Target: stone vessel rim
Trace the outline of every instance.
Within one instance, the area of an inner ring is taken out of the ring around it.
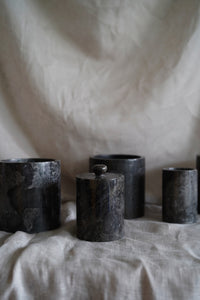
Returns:
[[[106,173],[101,176],[96,176],[95,173],[83,173],[76,175],[76,179],[79,180],[83,180],[83,179],[87,181],[95,181],[99,180],[100,181],[106,179],[110,181],[112,180],[112,181],[117,179],[122,178],[124,179],[124,175],[119,173],[110,173],[108,172]]]
[[[17,159],[13,158],[15,159],[10,159],[0,160],[0,164],[19,164],[36,163],[43,163],[56,162],[60,162],[60,160],[49,158],[15,158]]]
[[[91,155],[90,159],[109,160],[119,160],[132,161],[140,159],[144,159],[144,157],[142,156],[137,155],[123,154],[100,154],[92,156]]]
[[[185,172],[183,171],[187,172],[191,172],[196,171],[198,170],[194,168],[187,168],[181,167],[183,168],[168,167],[170,168],[163,168],[163,171],[167,171],[180,172]]]

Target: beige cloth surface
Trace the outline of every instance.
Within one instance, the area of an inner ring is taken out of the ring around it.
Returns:
[[[33,299],[50,300],[60,299],[81,300],[95,299],[99,300],[103,299],[132,300],[200,300],[200,218],[196,224],[184,225],[170,224],[161,222],[161,206],[146,206],[146,217],[135,220],[125,220],[125,238],[117,241],[102,243],[92,243],[76,239],[75,208],[74,203],[68,202],[62,208],[62,227],[56,230],[37,234],[28,234],[21,232],[11,234],[0,232],[0,300],[14,299],[25,300]]]
[[[200,48],[200,2],[195,0],[122,0],[0,0],[0,158],[40,156],[41,157],[54,157],[62,160],[63,186],[63,197],[67,200],[73,200],[75,192],[74,176],[88,169],[88,155],[103,153],[121,153],[145,155],[147,163],[147,201],[159,202],[161,195],[161,169],[165,166],[194,166],[195,156],[200,150],[200,120],[199,116],[200,104],[200,62],[199,58]]]
[[[159,204],[161,197],[161,168],[169,166],[195,166],[195,156],[200,150],[200,58],[200,2],[196,0],[57,0],[0,0],[0,159],[19,157],[52,157],[62,160],[62,199],[70,201],[62,206],[63,226],[55,231],[31,235],[21,232],[12,235],[0,231],[0,300],[17,299],[21,300],[38,299],[96,299],[167,300],[174,299],[187,300],[200,299],[200,221],[193,225],[177,225],[160,222],[161,211],[159,206],[147,206],[147,217],[142,219],[126,221],[126,237],[120,241],[109,243],[92,243],[80,241],[75,237],[75,207],[73,201],[75,197],[75,175],[88,170],[88,155],[103,153],[117,153],[145,155],[147,164],[146,202]]]

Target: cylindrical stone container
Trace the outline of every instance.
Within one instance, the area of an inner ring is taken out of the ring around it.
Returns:
[[[145,157],[134,155],[112,154],[110,155],[97,155],[90,157],[89,162],[89,167],[90,171],[95,164],[105,164],[108,168],[108,172],[119,173],[123,174],[125,177],[125,187],[124,191],[125,195],[125,211],[124,215],[125,219],[130,219],[142,217],[144,214],[145,192]]]
[[[163,168],[163,176],[162,180],[163,184],[162,189],[163,196],[162,197],[162,208],[163,220],[164,222],[184,224],[191,223],[195,223],[197,215],[197,170],[188,168]]]
[[[197,155],[196,160],[196,167],[198,171],[198,212],[200,215],[200,155]]]
[[[60,161],[52,159],[29,158],[31,159],[13,159],[0,161],[0,230],[10,232],[23,231],[29,233],[34,233],[42,231],[51,230],[59,227],[60,223],[60,172]]]
[[[108,167],[104,165],[96,165],[92,168],[94,173],[87,173],[81,174],[76,177],[76,187],[77,195],[76,199],[77,209],[77,237],[82,240],[97,242],[106,242],[121,239],[124,235],[124,176],[120,174],[106,173]]]

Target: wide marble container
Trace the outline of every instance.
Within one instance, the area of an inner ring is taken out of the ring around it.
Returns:
[[[164,222],[184,224],[191,223],[196,223],[197,211],[197,170],[188,168],[163,168],[162,189],[162,213]]]
[[[144,215],[145,193],[145,158],[141,156],[134,155],[114,154],[108,155],[97,155],[90,157],[89,162],[89,167],[90,171],[95,164],[105,164],[108,168],[108,172],[119,173],[123,174],[125,178],[125,185],[124,190],[125,196],[125,210],[124,217],[127,219],[132,219],[141,217]]]
[[[60,196],[60,161],[52,159],[29,158],[31,159],[18,159],[4,160],[0,161],[0,230],[9,232],[24,231],[28,233],[34,233],[54,229],[60,226],[60,207],[61,203]]]
[[[82,240],[97,242],[106,242],[121,239],[124,235],[124,175],[118,174],[106,173],[107,169],[106,165],[96,165],[92,168],[94,173],[85,173],[76,176],[76,188],[77,194],[76,198],[77,210],[77,237]]]

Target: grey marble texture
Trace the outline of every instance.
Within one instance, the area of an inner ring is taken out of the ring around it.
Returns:
[[[184,224],[191,223],[195,223],[197,215],[197,169],[181,168],[164,168],[163,171],[163,184],[162,191],[163,195],[162,202],[162,213],[164,222]]]
[[[196,167],[198,171],[198,212],[200,215],[200,155],[197,155],[196,160]]]
[[[144,216],[145,192],[145,157],[134,155],[112,154],[110,155],[97,155],[90,157],[89,162],[89,166],[90,172],[95,164],[105,164],[108,168],[108,172],[119,173],[123,174],[125,177],[124,198],[125,196],[125,209],[124,218],[129,219],[138,218]]]
[[[58,228],[60,224],[60,162],[52,159],[14,159],[12,160],[8,160],[0,161],[0,230],[11,232],[14,232],[19,230],[32,233]]]
[[[119,174],[105,173],[107,174],[100,174],[96,169],[96,175],[93,173],[87,173],[76,176],[76,185],[77,195],[76,199],[77,209],[77,236],[79,239],[96,242],[104,242],[116,240],[122,238],[124,235],[124,176]]]

